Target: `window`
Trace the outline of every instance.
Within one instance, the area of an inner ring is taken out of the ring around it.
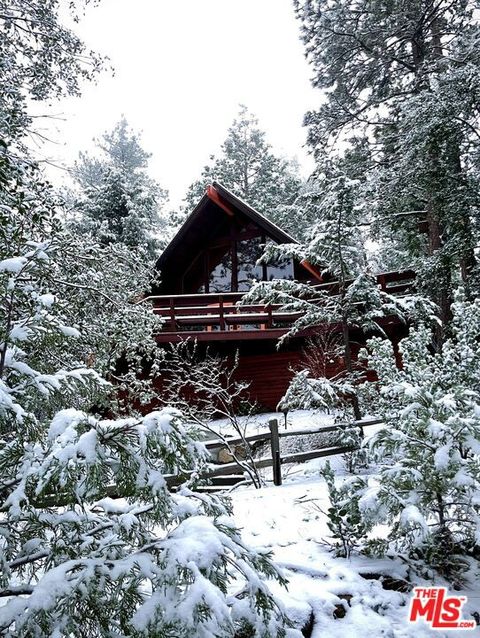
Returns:
[[[262,253],[261,245],[262,241],[260,237],[249,239],[236,242],[237,256],[238,291],[245,291],[249,290],[254,279],[259,280],[263,280],[263,265],[257,266],[256,263]]]
[[[199,265],[203,270],[203,274],[198,279],[204,282],[196,288],[199,293],[203,293],[207,291],[211,293],[244,292],[250,289],[254,280],[259,281],[263,280],[282,279],[290,280],[294,279],[294,266],[292,258],[279,258],[267,265],[256,265],[263,252],[263,247],[265,243],[265,237],[258,236],[252,237],[250,231],[250,237],[246,239],[232,239],[205,251],[204,256]],[[232,272],[234,263],[236,267],[236,272]],[[216,264],[213,270],[210,269]]]
[[[270,281],[274,279],[293,280],[294,278],[294,267],[293,260],[287,256],[283,258],[279,257],[271,261],[267,266],[267,280]]]
[[[210,274],[209,281],[209,291],[213,293],[230,292],[232,288],[232,264],[231,253],[229,250]]]

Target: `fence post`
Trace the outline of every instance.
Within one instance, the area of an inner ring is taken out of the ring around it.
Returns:
[[[269,302],[265,308],[267,311],[267,325],[268,329],[274,328],[273,327],[273,325],[272,308]]]
[[[281,468],[280,443],[278,425],[278,419],[270,419],[269,422],[271,448],[273,463],[273,477],[274,485],[278,486],[282,484]]]

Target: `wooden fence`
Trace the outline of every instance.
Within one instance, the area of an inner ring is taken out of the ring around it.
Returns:
[[[269,431],[244,437],[233,437],[221,439],[210,440],[205,443],[206,450],[231,449],[238,445],[266,443],[270,443],[271,456],[254,460],[255,469],[260,469],[268,467],[273,467],[273,479],[274,485],[282,485],[282,465],[293,463],[301,463],[318,458],[326,457],[354,451],[354,447],[337,445],[332,447],[322,447],[303,452],[281,455],[280,440],[289,437],[299,437],[333,433],[337,432],[341,434],[348,427],[355,426],[361,428],[381,424],[382,420],[376,419],[372,420],[356,421],[351,424],[341,423],[320,428],[301,430],[279,430],[278,419],[270,419],[269,424]],[[221,489],[222,485],[218,480],[230,477],[243,478],[244,467],[235,461],[230,463],[218,464],[211,464],[204,477],[216,479],[213,489]],[[229,485],[236,484],[230,480]]]
[[[289,454],[282,456],[280,449],[280,440],[285,437],[314,435],[325,433],[341,432],[352,425],[362,428],[382,423],[382,420],[359,421],[348,424],[339,424],[315,429],[279,431],[278,420],[273,418],[269,423],[269,432],[237,438],[233,437],[207,441],[204,444],[207,449],[213,450],[220,447],[226,448],[240,444],[263,443],[270,442],[272,456],[254,460],[255,468],[273,467],[274,485],[281,485],[282,481],[281,466],[288,463],[302,463],[313,459],[351,452],[356,448],[346,446],[328,447],[315,449],[305,452]],[[244,473],[245,466],[237,463],[228,463],[224,464],[211,464],[201,478],[213,479],[216,484],[212,486],[211,491],[219,491],[245,480]],[[58,507],[64,505],[71,504],[71,496],[58,494],[43,496],[31,502],[37,507]],[[179,486],[190,478],[192,472],[185,472],[181,474],[170,474],[164,475],[167,486],[171,489]],[[105,488],[106,495],[112,499],[125,498],[130,495],[123,491],[119,492],[117,486],[108,484]]]

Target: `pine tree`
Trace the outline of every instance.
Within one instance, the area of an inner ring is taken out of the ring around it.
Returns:
[[[79,95],[81,79],[92,79],[102,67],[102,58],[95,53],[87,50],[80,38],[59,19],[58,10],[58,0],[30,0],[26,3],[22,0],[0,0],[0,70],[2,85],[0,97],[0,138],[6,140],[14,140],[18,143],[27,132],[35,134],[31,116],[28,110],[30,101],[40,101],[67,95]],[[82,3],[71,1],[68,6],[74,21],[78,21],[79,9]]]
[[[365,214],[361,201],[365,182],[356,174],[358,153],[347,151],[344,157],[322,162],[322,170],[310,183],[310,190],[303,195],[305,207],[317,221],[310,229],[303,244],[267,245],[263,259],[267,262],[272,258],[289,256],[299,261],[306,260],[320,270],[325,278],[335,282],[337,294],[333,295],[327,290],[296,282],[286,281],[262,282],[253,287],[244,300],[245,304],[255,300],[280,304],[286,312],[301,312],[300,316],[284,339],[312,326],[334,325],[340,333],[344,372],[332,381],[322,378],[317,379],[303,370],[298,373],[289,391],[280,404],[282,408],[295,407],[295,394],[299,392],[304,406],[308,396],[312,399],[311,407],[322,404],[337,409],[342,408],[342,419],[362,418],[356,394],[357,380],[363,377],[363,371],[354,363],[350,331],[360,328],[365,332],[385,335],[381,326],[381,318],[393,314],[404,320],[415,315],[429,313],[430,306],[410,296],[400,300],[379,289],[375,278],[369,271],[365,242],[367,236],[362,231],[362,220]],[[347,403],[343,398],[347,396],[351,399]]]
[[[193,208],[204,193],[206,186],[215,179],[251,206],[286,230],[297,236],[302,227],[301,216],[292,214],[292,207],[299,192],[301,183],[295,163],[275,156],[266,140],[266,135],[259,127],[258,120],[245,106],[241,106],[239,114],[228,131],[219,156],[211,155],[209,164],[204,167],[200,178],[191,185],[186,196],[183,216]]]
[[[480,31],[474,2],[441,2],[403,0],[351,3],[344,0],[335,0],[326,6],[319,0],[296,0],[295,5],[308,58],[314,70],[314,85],[326,91],[323,107],[306,115],[310,144],[319,158],[326,149],[353,144],[360,135],[371,150],[364,162],[364,172],[371,185],[365,207],[375,212],[377,223],[376,235],[387,235],[387,243],[401,244],[400,254],[406,247],[419,274],[419,282],[438,304],[442,321],[448,321],[452,287],[459,276],[470,287],[475,266],[474,248],[478,239],[472,221],[478,214],[478,181],[475,169],[478,144],[477,128],[480,54],[476,45]],[[427,229],[426,236],[419,232],[419,227]]]
[[[480,379],[478,365],[480,353],[480,303],[478,299],[469,303],[460,292],[452,307],[453,318],[451,335],[445,340],[441,353],[432,351],[430,329],[422,325],[400,343],[403,365],[401,370],[397,368],[388,342],[373,338],[368,344],[368,362],[379,375],[378,392],[371,386],[364,388],[367,402],[375,401],[376,409],[386,425],[373,439],[371,444],[381,465],[377,486],[370,495],[371,510],[375,510],[373,492],[378,506],[378,520],[389,524],[391,531],[384,547],[406,555],[419,570],[423,564],[436,569],[457,583],[468,566],[468,556],[477,556],[480,521],[478,494],[480,483],[478,456],[480,441]]]
[[[160,216],[161,208],[167,197],[167,192],[148,176],[147,171],[149,154],[141,148],[139,137],[129,129],[127,121],[124,117],[110,133],[106,133],[98,143],[98,147],[102,154],[100,157],[92,157],[87,154],[81,154],[75,166],[74,172],[80,191],[75,206],[78,212],[74,227],[82,232],[89,232],[97,237],[103,244],[122,243],[127,246],[139,248],[152,257],[158,252],[161,241],[162,221]]]
[[[323,178],[323,182],[317,190],[309,194],[309,205],[316,209],[317,222],[308,233],[309,242],[304,250],[305,259],[323,269],[323,273],[339,283],[339,297],[328,304],[332,314],[327,318],[327,322],[337,321],[341,324],[343,349],[346,371],[350,377],[354,370],[350,333],[354,324],[355,304],[359,302],[355,293],[352,304],[352,291],[357,289],[357,282],[362,281],[371,285],[371,278],[357,279],[354,286],[348,290],[348,279],[360,274],[365,269],[365,252],[361,234],[357,228],[358,212],[355,206],[355,192],[359,184],[341,172],[329,171]],[[355,418],[360,419],[361,415],[354,393],[353,403]],[[346,389],[342,387],[338,390],[343,393]]]
[[[330,506],[325,514],[328,518],[327,525],[334,540],[334,547],[337,557],[349,558],[356,549],[363,545],[372,526],[371,522],[363,516],[359,506],[360,499],[368,489],[365,479],[357,476],[348,478],[339,485],[335,484],[335,474],[331,466],[329,460],[320,472],[327,486]]]

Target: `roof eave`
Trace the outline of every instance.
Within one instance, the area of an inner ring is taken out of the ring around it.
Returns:
[[[177,246],[193,224],[197,215],[210,200],[205,192],[204,194],[192,211],[190,212],[185,221],[159,257],[156,262],[156,269],[159,269],[163,263],[174,251]]]

